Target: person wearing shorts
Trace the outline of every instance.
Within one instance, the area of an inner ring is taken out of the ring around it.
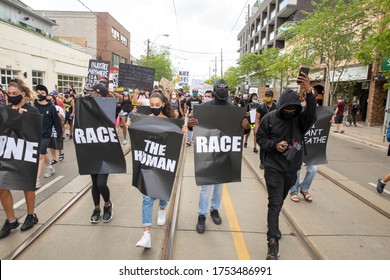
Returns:
[[[333,131],[336,133],[344,133],[343,126],[343,116],[345,107],[345,103],[340,95],[338,98],[338,102],[337,107],[334,114],[334,121],[336,128],[337,129]]]

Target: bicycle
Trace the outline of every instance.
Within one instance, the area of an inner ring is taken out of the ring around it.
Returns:
[[[350,111],[346,110],[343,115],[343,124],[347,127],[351,126],[353,121],[352,116],[349,112]]]

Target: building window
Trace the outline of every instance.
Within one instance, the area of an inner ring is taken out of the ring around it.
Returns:
[[[44,72],[38,71],[32,71],[32,83],[33,89],[36,85],[40,84],[43,85],[44,83]]]
[[[7,86],[11,79],[12,79],[17,75],[16,71],[12,70],[1,69],[0,74],[1,81],[1,85],[2,85],[4,90],[8,89],[7,88]]]
[[[119,66],[120,57],[116,54],[114,53],[112,53],[112,66],[118,68]]]
[[[83,89],[83,78],[81,77],[76,76],[58,75],[58,88],[59,92],[63,92],[62,93],[68,90],[72,87],[77,91],[75,92],[81,92]]]
[[[124,36],[122,34],[120,35],[121,37],[121,43],[126,46],[128,46],[128,39]]]
[[[112,26],[112,37],[119,41],[120,35],[119,31],[118,31],[114,28]]]
[[[127,59],[122,57],[120,59],[120,63],[122,63],[126,64],[127,63]]]

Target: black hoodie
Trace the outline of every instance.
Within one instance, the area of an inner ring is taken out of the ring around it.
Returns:
[[[52,133],[53,124],[57,132],[57,138],[61,138],[62,136],[62,128],[61,121],[58,115],[57,111],[55,107],[51,102],[47,102],[47,104],[43,105],[39,104],[38,100],[35,100],[34,105],[39,111],[43,116],[42,134],[42,138],[50,138]]]
[[[303,143],[304,135],[309,128],[316,122],[316,99],[313,93],[306,93],[306,107],[302,107],[299,97],[296,92],[290,89],[286,89],[281,95],[276,105],[276,109],[263,117],[256,135],[257,142],[265,152],[262,161],[265,169],[272,169],[279,172],[295,172],[301,168],[303,153]],[[296,153],[291,161],[287,161],[286,157],[276,149],[277,144],[283,140],[286,141],[291,145],[296,142],[302,147]],[[282,109],[289,105],[293,105],[297,106],[297,110],[293,119],[283,119],[280,113]]]

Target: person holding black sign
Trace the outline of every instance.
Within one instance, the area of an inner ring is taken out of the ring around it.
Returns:
[[[303,87],[305,92],[306,108],[302,110],[301,101],[296,91],[287,88],[281,95],[276,105],[276,110],[269,113],[264,116],[257,132],[257,142],[264,151],[264,156],[263,160],[264,168],[264,173],[268,194],[268,210],[267,219],[268,229],[267,233],[268,249],[266,260],[277,260],[279,255],[279,239],[282,237],[279,229],[279,215],[290,188],[296,182],[297,176],[297,171],[301,168],[303,155],[302,148],[305,132],[316,122],[316,99],[312,91],[309,78],[306,74],[301,72],[298,78],[301,87]]]
[[[210,215],[212,219],[215,224],[220,225],[222,222],[218,209],[219,209],[222,196],[223,184],[214,184],[210,185],[202,185],[200,189],[198,209],[198,221],[196,227],[196,231],[201,234],[205,231],[205,222],[209,209],[209,200],[212,188],[213,190],[211,201]],[[228,85],[225,80],[221,79],[216,82],[214,86],[214,99],[208,102],[202,103],[201,106],[210,106],[214,105],[223,106],[233,106],[228,100]],[[188,122],[189,127],[193,127],[199,124],[198,120],[194,118],[190,114]],[[245,130],[250,128],[249,122],[245,117],[241,123]]]
[[[151,234],[150,234],[152,223],[153,203],[156,198],[147,195],[143,195],[142,208],[142,225],[144,229],[144,233],[140,240],[136,243],[136,247],[151,248]],[[163,94],[160,90],[155,90],[150,97],[150,108],[152,112],[151,116],[162,118],[174,118],[174,113],[169,100]],[[168,203],[168,202],[159,198],[159,208],[157,221],[157,225],[161,226],[166,224],[166,214],[165,209]],[[187,126],[183,124],[182,131],[184,135],[187,131]],[[127,126],[131,125],[130,119],[127,120]],[[136,113],[136,106],[133,111],[133,113]]]
[[[185,104],[184,109],[184,114],[191,114],[192,111],[194,106],[202,104],[202,100],[198,97],[198,89],[193,89],[192,91],[192,95],[187,101]],[[189,146],[191,146],[193,134],[192,128],[189,128],[189,132],[188,132],[186,145]]]
[[[26,101],[26,99],[31,99],[31,91],[21,79],[15,78],[9,82],[8,87],[7,97],[9,104],[8,103],[9,108],[16,110],[21,114],[28,112],[39,114],[39,110],[30,105]],[[8,189],[0,189],[0,199],[7,218],[3,226],[0,231],[0,239],[8,236],[12,229],[16,229],[20,225],[15,215],[13,207],[13,197],[11,191]],[[27,209],[27,215],[21,228],[22,232],[31,229],[38,221],[37,215],[34,213],[35,203],[35,191],[24,191],[24,193]]]

